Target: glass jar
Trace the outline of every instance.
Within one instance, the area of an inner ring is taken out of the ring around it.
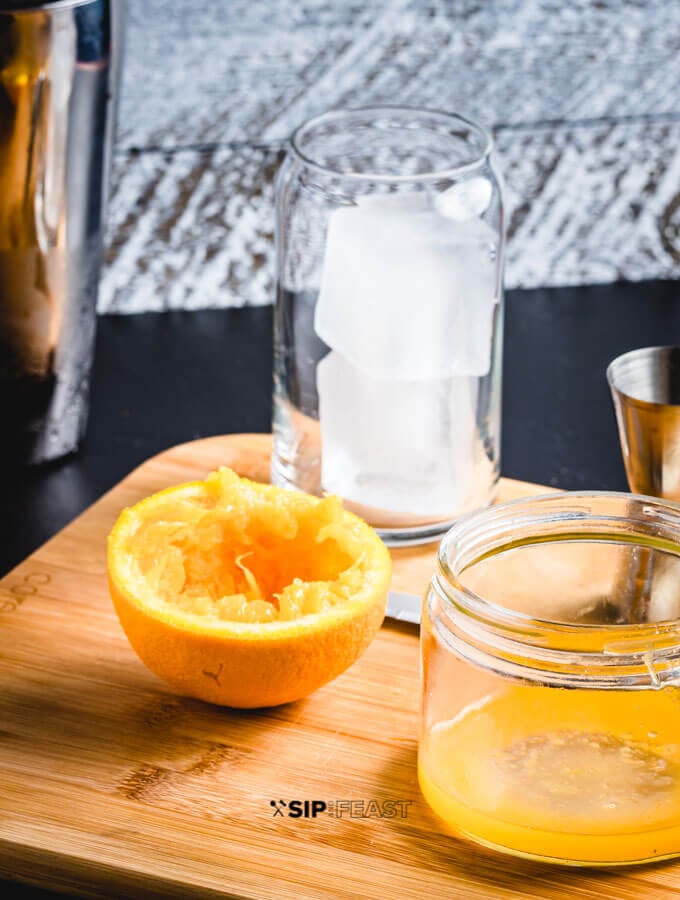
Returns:
[[[389,544],[414,543],[440,537],[459,515],[493,500],[499,472],[503,277],[503,210],[500,181],[491,158],[492,138],[479,126],[456,115],[402,108],[381,107],[331,112],[309,121],[296,131],[276,183],[277,298],[275,312],[272,483],[319,495],[334,493],[372,525]]]
[[[662,859],[680,854],[680,505],[631,494],[558,493],[506,503],[464,518],[450,530],[440,545],[438,567],[425,601],[421,631],[423,694],[418,776],[424,796],[447,828],[482,844],[520,856],[575,865],[618,865]]]

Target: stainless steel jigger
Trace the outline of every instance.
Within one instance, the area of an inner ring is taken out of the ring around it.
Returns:
[[[633,493],[680,501],[680,347],[645,347],[619,356],[607,368],[607,377],[614,405],[628,483]]]
[[[611,362],[606,372],[615,410],[623,458],[630,490],[634,493],[680,502],[680,347],[664,346],[637,349],[619,356]],[[632,593],[642,621],[664,621],[680,618],[680,560],[667,554],[650,551],[639,555],[637,562],[638,570],[634,579],[635,587]]]

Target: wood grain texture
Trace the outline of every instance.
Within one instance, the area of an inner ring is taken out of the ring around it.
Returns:
[[[361,660],[341,677],[304,701],[264,712],[232,712],[175,695],[141,665],[122,634],[107,595],[104,576],[105,536],[122,507],[163,486],[203,475],[222,463],[260,480],[267,479],[270,441],[265,435],[208,439],[177,447],[149,461],[0,582],[0,875],[88,896],[135,897],[356,898],[458,897],[467,900],[510,900],[514,898],[593,898],[669,900],[680,893],[679,865],[648,866],[625,872],[574,871],[505,858],[444,835],[418,793],[415,771],[418,706],[418,641],[413,629],[387,624]],[[312,821],[275,816],[270,801],[291,800],[396,800],[408,803],[408,816],[386,819],[322,815]],[[433,547],[407,551],[395,561],[396,585],[420,591],[431,572]],[[501,498],[537,493],[539,486],[504,481]]]

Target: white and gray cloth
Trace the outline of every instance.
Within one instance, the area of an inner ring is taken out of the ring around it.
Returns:
[[[470,116],[495,131],[499,163],[505,176],[508,235],[506,286],[527,288],[680,277],[680,4],[659,0],[580,0],[566,5],[548,0],[368,0],[358,6],[338,0],[233,0],[229,3],[212,0],[148,0],[131,6],[110,219],[108,260],[100,291],[100,312],[116,312],[270,304],[273,300],[273,181],[285,139],[303,119],[332,107],[392,103],[433,107]]]

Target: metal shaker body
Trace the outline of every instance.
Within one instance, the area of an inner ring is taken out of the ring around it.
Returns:
[[[58,458],[76,449],[85,431],[89,401],[89,382],[96,327],[96,302],[103,256],[107,198],[123,43],[124,0],[54,0],[42,3],[19,0],[0,1],[0,455],[33,464]]]

